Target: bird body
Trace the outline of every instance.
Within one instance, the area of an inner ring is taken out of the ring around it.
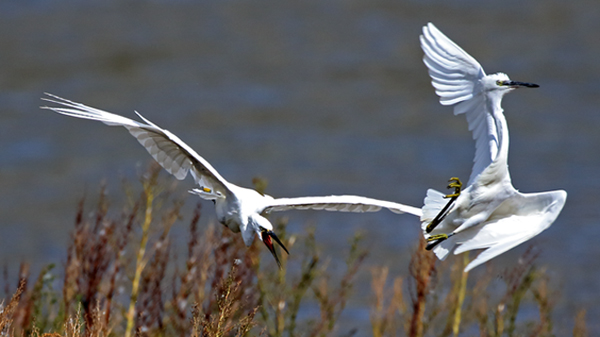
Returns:
[[[289,198],[274,198],[268,195],[263,195],[254,190],[238,186],[227,181],[203,158],[175,135],[151,122],[136,112],[143,122],[139,122],[108,112],[64,99],[55,95],[47,94],[50,98],[42,98],[46,101],[60,105],[60,107],[41,107],[60,114],[80,118],[100,121],[111,126],[123,126],[140,142],[157,162],[167,171],[181,181],[190,173],[198,186],[189,192],[204,199],[214,201],[217,220],[234,232],[241,232],[244,242],[247,246],[251,245],[256,234],[261,239],[274,256],[279,265],[279,261],[273,246],[272,239],[281,245],[283,249],[287,250],[274,233],[272,223],[264,216],[272,211],[280,211],[292,209],[308,209],[353,212],[372,212],[387,208],[396,213],[408,213],[418,216],[422,215],[421,209],[414,207],[392,202],[351,195]]]
[[[227,187],[231,191],[226,197],[222,197],[215,199],[215,210],[218,221],[236,233],[241,232],[244,242],[247,246],[251,245],[254,239],[255,229],[261,227],[271,231],[273,229],[270,223],[263,223],[260,213],[268,206],[268,201],[274,199],[268,195],[262,195],[254,190],[231,184]],[[198,195],[202,197],[199,193],[199,189],[192,189],[190,193]]]
[[[429,240],[441,238],[431,246],[438,258],[443,259],[451,252],[457,254],[474,249],[486,249],[473,260],[464,270],[467,271],[531,238],[550,226],[559,214],[566,200],[566,192],[561,190],[537,193],[521,193],[513,187],[508,169],[509,132],[501,104],[503,96],[514,89],[522,87],[538,87],[534,84],[512,81],[503,73],[487,75],[477,61],[437,29],[433,24],[429,23],[423,30],[420,40],[425,55],[423,60],[428,68],[434,87],[442,105],[454,105],[454,115],[465,114],[476,145],[474,163],[467,187],[455,198],[447,213],[443,214],[448,204],[443,193],[429,189],[425,198],[421,220],[425,237]]]

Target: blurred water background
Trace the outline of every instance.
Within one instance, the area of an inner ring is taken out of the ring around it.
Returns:
[[[151,157],[124,129],[56,115],[39,109],[44,91],[133,118],[133,109],[178,135],[232,182],[249,187],[254,176],[265,177],[269,183],[267,193],[276,196],[356,194],[421,206],[427,188],[443,189],[449,176],[469,177],[475,147],[463,116],[454,117],[451,108],[439,106],[424,65],[418,39],[422,26],[431,21],[480,62],[488,73],[504,71],[513,79],[541,84],[539,89],[514,92],[503,101],[511,136],[509,163],[514,186],[524,192],[564,189],[569,193],[566,206],[554,225],[531,241],[541,253],[537,263],[546,267],[554,282],[561,287],[556,323],[568,332],[577,308],[588,308],[588,317],[600,316],[600,207],[600,148],[600,100],[600,3],[596,1],[425,1],[368,0],[148,1],[2,0],[0,4],[0,257],[14,277],[20,261],[30,261],[34,269],[46,264],[62,262],[78,199],[86,193],[95,195],[101,180],[109,181],[109,194],[118,195],[122,176],[134,181]],[[308,223],[317,226],[317,242],[332,259],[332,268],[342,267],[350,236],[361,228],[371,251],[368,264],[389,264],[393,273],[405,273],[420,228],[416,218],[384,211],[375,214],[359,215],[318,212],[288,212],[291,233],[300,233]],[[369,332],[370,277],[368,271],[359,279],[358,292],[341,319]],[[511,266],[528,245],[524,245],[494,260],[498,266]],[[211,204],[204,208],[205,221],[215,221]],[[182,195],[192,184],[191,178],[178,185]],[[600,323],[589,322],[590,332],[600,333]],[[197,201],[189,196],[185,204],[191,208]]]

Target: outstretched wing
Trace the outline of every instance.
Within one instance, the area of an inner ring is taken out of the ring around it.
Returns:
[[[280,198],[271,200],[265,209],[264,212],[277,211],[281,211],[293,209],[306,210],[310,209],[315,210],[339,211],[344,212],[375,212],[380,210],[385,207],[395,213],[408,213],[420,217],[422,214],[421,209],[414,207],[392,202],[379,200],[360,196],[343,195],[341,196],[302,197],[292,198]]]
[[[434,87],[442,105],[454,105],[454,115],[465,114],[468,122],[468,126],[473,135],[476,145],[473,169],[469,181],[469,185],[496,157],[499,147],[499,137],[492,114],[486,102],[480,81],[486,75],[480,64],[473,58],[436,28],[433,24],[429,24],[423,28],[423,33],[420,37],[421,46],[425,54],[423,60],[427,67]]]
[[[197,184],[206,189],[207,195],[220,193],[224,195],[228,190],[228,182],[203,158],[176,136],[167,130],[163,129],[136,113],[145,123],[139,122],[114,114],[78,103],[47,93],[51,98],[41,98],[49,102],[61,105],[61,107],[40,107],[65,115],[80,118],[100,121],[107,125],[114,126],[123,126],[137,139],[163,168],[180,180],[184,179],[190,170]]]

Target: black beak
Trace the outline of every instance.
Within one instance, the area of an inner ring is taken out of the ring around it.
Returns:
[[[287,249],[279,239],[273,231],[262,231],[261,234],[263,243],[265,244],[274,257],[279,267],[280,268],[281,268],[281,264],[272,241],[271,238],[281,246],[285,252],[289,255],[289,253]]]
[[[539,87],[539,85],[532,83],[523,82],[513,81],[508,81],[504,84],[515,88],[518,87],[522,87],[535,88]]]

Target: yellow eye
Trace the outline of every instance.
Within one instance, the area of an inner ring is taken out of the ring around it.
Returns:
[[[497,82],[496,80],[496,84],[499,86],[502,86],[504,84],[503,81],[499,80]]]

